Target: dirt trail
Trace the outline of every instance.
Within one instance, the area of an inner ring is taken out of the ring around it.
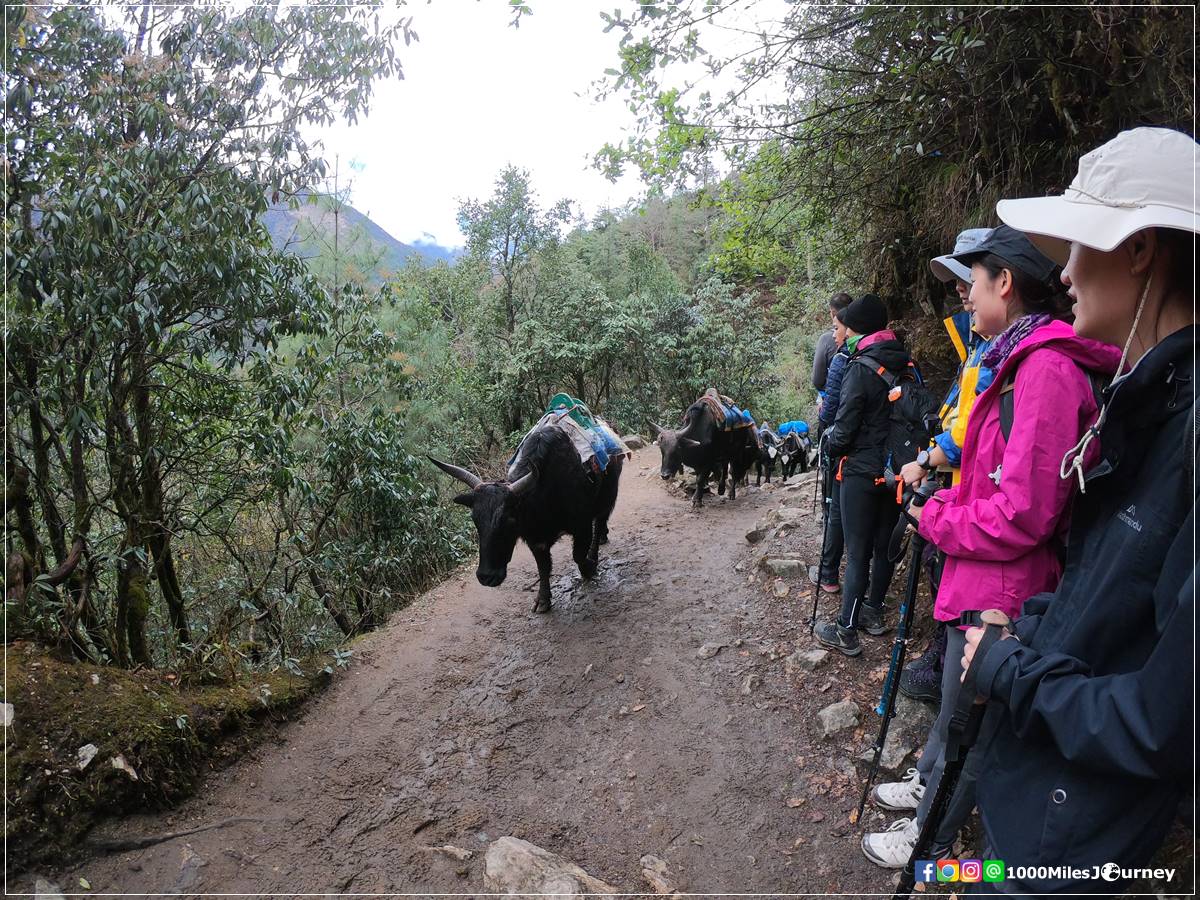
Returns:
[[[852,694],[859,701],[868,727],[889,639],[870,639],[863,659],[832,658],[815,672],[785,675],[784,655],[807,646],[808,582],[793,580],[788,597],[777,599],[763,575],[749,583],[754,560],[744,534],[785,496],[807,510],[811,487],[744,492],[735,503],[712,497],[699,515],[657,478],[657,451],[651,446],[628,464],[599,575],[581,585],[565,541],[555,548],[554,611],[546,617],[530,614],[537,569],[521,545],[502,588],[484,589],[473,578],[473,565],[421,598],[357,647],[353,668],[271,743],[211,779],[192,800],[173,812],[110,823],[96,836],[129,838],[231,822],[141,850],[103,854],[51,876],[68,891],[84,876],[96,892],[469,892],[483,889],[483,849],[501,835],[515,835],[560,854],[625,891],[645,891],[638,859],[647,852],[663,857],[687,891],[856,892],[888,890],[891,878],[862,859],[849,818],[859,783],[847,761],[871,741],[861,727],[824,742],[816,736],[815,710]],[[790,539],[813,559],[814,523],[805,521]],[[461,863],[426,848],[450,843],[476,852]],[[696,651],[710,641],[726,645],[706,660]]]

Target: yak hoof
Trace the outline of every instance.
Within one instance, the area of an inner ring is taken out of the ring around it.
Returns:
[[[585,579],[591,579],[596,573],[598,566],[598,561],[595,559],[587,559],[577,565],[581,575]]]
[[[545,614],[551,612],[551,601],[548,596],[544,598],[539,596],[535,601],[532,611],[537,614]]]
[[[609,536],[607,530],[599,534],[598,541],[598,545],[606,545],[609,541]]]

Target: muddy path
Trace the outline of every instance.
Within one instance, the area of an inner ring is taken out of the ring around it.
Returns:
[[[712,497],[699,515],[657,477],[657,450],[651,446],[629,462],[598,577],[581,585],[564,541],[555,548],[554,612],[531,615],[536,568],[526,548],[519,547],[503,587],[486,589],[473,578],[473,564],[396,615],[389,625],[357,645],[353,667],[301,716],[237,765],[213,775],[192,800],[171,812],[107,823],[94,837],[125,838],[212,827],[137,850],[95,854],[68,870],[47,874],[68,891],[84,876],[96,892],[479,892],[483,886],[483,850],[499,836],[513,835],[560,854],[625,891],[646,891],[638,859],[649,852],[666,860],[683,890],[699,892],[881,892],[893,878],[865,861],[857,849],[859,831],[849,821],[860,783],[850,760],[870,743],[877,721],[871,713],[890,646],[889,638],[867,638],[866,654],[854,661],[832,656],[813,671],[794,672],[784,657],[813,646],[806,625],[811,594],[801,573],[778,581],[755,566],[766,545],[750,546],[745,534],[781,502],[803,511],[784,539],[800,556],[813,561],[817,531],[809,511],[811,484],[742,493],[735,503]],[[821,741],[816,711],[849,696],[860,702],[863,724]],[[427,849],[445,843],[475,852],[459,861]]]

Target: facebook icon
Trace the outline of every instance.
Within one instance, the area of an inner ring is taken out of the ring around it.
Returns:
[[[915,882],[936,882],[936,863],[932,860],[919,860],[915,862],[914,870]]]

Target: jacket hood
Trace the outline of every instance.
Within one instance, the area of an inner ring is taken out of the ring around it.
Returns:
[[[861,338],[854,356],[869,356],[891,371],[897,371],[905,368],[911,359],[907,350],[892,331],[886,329]]]
[[[1036,329],[1016,346],[995,374],[994,383],[1004,383],[1021,360],[1037,349],[1047,347],[1067,356],[1083,369],[1105,376],[1114,376],[1121,355],[1118,347],[1077,335],[1070,324],[1060,320],[1052,320]]]

